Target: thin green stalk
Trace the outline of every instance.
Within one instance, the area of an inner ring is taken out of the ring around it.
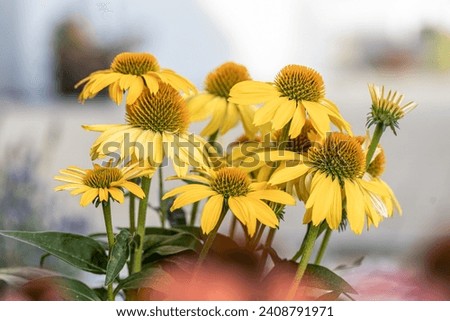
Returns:
[[[199,205],[200,202],[195,202],[192,207],[190,218],[190,222],[189,224],[190,226],[194,226],[195,224],[197,214]]]
[[[135,211],[135,197],[133,193],[129,193],[129,230],[132,235],[136,230]]]
[[[321,261],[325,253],[325,251],[329,242],[330,236],[331,238],[332,231],[328,226],[326,230],[319,249],[318,253],[314,262],[314,264],[320,264]]]
[[[366,170],[369,166],[371,161],[377,147],[380,141],[382,135],[386,127],[383,123],[377,123],[372,138],[371,143],[368,149],[366,156]]]
[[[264,232],[266,226],[263,224],[259,224],[258,232],[257,233],[250,241],[249,245],[249,249],[253,251],[257,246],[259,243]]]
[[[211,143],[215,142],[217,139],[219,133],[218,129],[216,132],[211,135],[208,139],[208,142]]]
[[[310,227],[310,225],[308,225],[307,228],[307,230],[303,238],[301,245],[299,249],[296,253],[292,258],[291,260],[293,261],[297,261],[302,255],[304,250],[306,237],[307,237]]]
[[[134,257],[134,261],[132,267],[132,272],[135,273],[141,271],[142,267],[142,258],[144,241],[145,231],[146,217],[148,205],[149,193],[150,186],[151,182],[151,178],[147,177],[142,177],[141,183],[141,187],[145,195],[143,199],[140,200],[139,204],[138,213],[137,232],[138,244],[135,249]]]
[[[194,278],[200,269],[202,267],[201,266],[206,258],[209,251],[213,243],[221,224],[223,221],[226,214],[228,210],[228,205],[224,204],[218,221],[215,227],[209,234],[207,238],[199,255],[199,256],[194,272]]]
[[[269,249],[273,246],[272,245],[277,229],[273,228],[272,227],[269,231],[267,236],[266,239],[261,257],[260,268],[260,274],[261,276],[264,271],[264,267],[265,269],[266,261],[269,253]]]
[[[234,239],[235,231],[237,223],[237,219],[236,216],[233,215],[232,219],[231,220],[230,228],[229,233],[229,237],[232,239]]]
[[[102,207],[103,211],[106,230],[108,243],[108,260],[110,259],[112,247],[113,247],[115,240],[112,223],[112,219],[110,201],[108,198],[108,201],[103,201],[102,203]],[[114,301],[113,287],[112,283],[108,285],[107,290],[107,300],[110,301]]]
[[[163,198],[164,194],[164,186],[163,171],[162,166],[159,166],[158,170],[159,180],[159,198],[160,202],[161,222],[161,227],[165,229],[165,223],[167,219],[167,213],[166,202]]]
[[[311,225],[308,231],[304,244],[305,244],[303,253],[295,275],[294,279],[287,296],[285,300],[293,300],[297,292],[300,283],[306,270],[309,261],[314,247],[315,242],[317,238],[320,226]]]

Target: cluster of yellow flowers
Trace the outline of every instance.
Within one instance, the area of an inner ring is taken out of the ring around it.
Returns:
[[[384,93],[384,89],[369,84],[372,105],[368,125],[379,125],[373,136],[354,136],[350,125],[342,116],[337,106],[326,97],[323,79],[317,71],[301,65],[287,65],[277,74],[273,82],[253,81],[244,66],[231,62],[225,63],[206,76],[203,92],[199,92],[190,81],[171,70],[161,68],[153,55],[146,53],[122,53],[115,58],[109,69],[97,71],[80,81],[76,86],[84,85],[79,98],[82,103],[108,86],[110,98],[119,105],[126,93],[125,124],[85,125],[85,129],[101,133],[89,152],[92,160],[107,159],[104,166],[96,164],[93,169],[67,168],[56,179],[67,183],[56,190],[72,189],[72,194],[83,194],[80,203],[83,207],[92,202],[100,203],[112,199],[122,203],[124,199],[123,190],[127,189],[137,197],[143,198],[145,193],[135,182],[138,177],[150,178],[166,157],[171,160],[176,176],[190,182],[165,194],[164,199],[178,195],[172,205],[171,211],[206,199],[201,218],[201,228],[206,235],[217,228],[226,213],[229,209],[246,229],[249,236],[253,236],[261,224],[273,228],[279,225],[279,205],[295,205],[294,195],[305,204],[304,223],[318,226],[325,223],[329,229],[336,229],[348,222],[352,231],[360,235],[365,226],[377,226],[385,218],[393,215],[394,209],[401,210],[392,190],[381,178],[385,165],[384,151],[378,143],[382,132],[388,127],[394,128],[401,117],[416,106],[412,102],[402,106],[402,96],[395,92]],[[211,142],[241,122],[246,134],[235,143],[225,156],[215,157],[217,150]],[[190,122],[211,119],[198,136],[188,131]]]

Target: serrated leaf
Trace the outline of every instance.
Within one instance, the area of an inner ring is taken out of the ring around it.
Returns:
[[[108,262],[106,272],[105,282],[105,286],[107,286],[113,282],[122,270],[128,259],[130,251],[130,245],[132,241],[132,236],[129,231],[124,229],[116,236],[115,242],[111,250],[111,253]]]
[[[308,264],[304,277],[302,281],[301,285],[306,286],[322,289],[335,291],[343,293],[350,293],[357,294],[357,291],[348,283],[342,278],[332,271],[325,267],[318,265],[312,264]]]
[[[93,239],[82,235],[59,232],[35,232],[13,231],[0,231],[0,235],[6,236],[37,247],[82,270],[98,274],[106,274],[107,256],[103,247],[100,243]]]
[[[116,291],[120,290],[144,288],[151,288],[155,290],[163,292],[167,288],[170,283],[174,281],[172,277],[160,267],[149,267],[137,273],[131,275],[125,279],[120,282],[118,286]]]
[[[45,283],[49,285],[52,289],[56,290],[58,294],[63,300],[72,301],[100,301],[100,299],[93,289],[90,288],[85,284],[77,280],[61,276],[50,276],[47,277],[35,279],[27,283],[26,286],[31,287],[33,286],[33,283]]]

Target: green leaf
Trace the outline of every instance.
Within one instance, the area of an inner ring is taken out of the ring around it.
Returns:
[[[158,291],[164,292],[168,287],[174,280],[169,274],[159,267],[149,267],[137,273],[135,273],[124,279],[120,282],[116,290],[116,291],[130,289],[147,288],[151,288]]]
[[[200,244],[199,240],[193,235],[189,233],[182,232],[177,234],[169,236],[165,236],[156,240],[151,238],[150,241],[158,241],[154,243],[148,242],[150,240],[146,240],[146,244],[144,246],[144,258],[147,258],[155,254],[166,256],[180,253],[188,250],[195,251]]]
[[[29,281],[33,279],[58,275],[54,272],[49,270],[39,268],[29,267],[12,267],[10,268],[4,268],[0,269],[0,280],[2,280],[7,284],[13,286],[21,286]]]
[[[308,264],[304,277],[302,280],[301,285],[306,286],[322,289],[329,290],[342,293],[350,293],[357,294],[357,291],[348,283],[342,278],[332,271],[325,267],[318,265],[312,264]]]
[[[34,232],[12,231],[0,231],[0,235],[6,236],[37,247],[80,269],[86,271],[98,274],[106,274],[107,256],[103,247],[100,243],[93,239],[82,235],[58,232]]]
[[[120,231],[116,238],[115,242],[112,248],[109,260],[107,266],[105,282],[105,286],[107,286],[113,282],[119,274],[122,269],[126,263],[128,259],[130,251],[130,245],[132,241],[132,236],[129,231],[124,229]]]
[[[85,284],[77,280],[61,276],[51,276],[47,277],[35,279],[25,285],[32,288],[34,283],[38,283],[40,284],[45,283],[52,287],[52,289],[56,290],[59,296],[61,296],[63,300],[74,301],[100,301],[100,299],[94,290],[90,288]]]

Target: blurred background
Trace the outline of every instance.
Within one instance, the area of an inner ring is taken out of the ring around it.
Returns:
[[[90,0],[62,1],[54,0],[0,0],[0,229],[57,230],[86,233],[102,230],[103,222],[100,210],[93,207],[81,208],[78,200],[67,193],[55,193],[52,188],[59,184],[52,179],[59,169],[72,165],[90,167],[89,149],[97,134],[82,131],[81,124],[123,123],[123,108],[115,106],[102,94],[80,106],[73,85],[94,70],[107,68],[115,54],[124,51],[145,51],[154,54],[162,67],[173,69],[190,79],[201,89],[206,73],[228,60],[246,65],[254,79],[270,82],[279,70],[287,64],[307,65],[319,71],[324,79],[328,97],[336,103],[356,134],[362,134],[371,103],[367,83],[382,85],[405,94],[406,102],[413,100],[420,106],[401,121],[398,137],[387,131],[382,140],[388,163],[384,178],[395,192],[403,208],[404,214],[385,221],[378,227],[355,237],[350,231],[333,234],[324,264],[332,267],[365,257],[362,267],[390,270],[421,266],[433,245],[448,241],[450,229],[450,143],[450,0],[379,0],[370,4],[355,0],[282,0],[227,0],[104,1]],[[303,209],[301,205],[287,211],[274,245],[282,257],[291,257],[299,247],[304,231],[301,221]],[[28,264],[37,265],[36,257],[17,252],[17,243],[0,238],[0,266]],[[126,225],[126,208],[116,207],[113,213],[116,226]],[[221,139],[224,145],[241,135],[242,129],[236,128]],[[152,212],[147,223],[157,225],[159,219]],[[201,124],[193,124],[191,130],[198,133]],[[442,268],[448,272],[448,264]]]

